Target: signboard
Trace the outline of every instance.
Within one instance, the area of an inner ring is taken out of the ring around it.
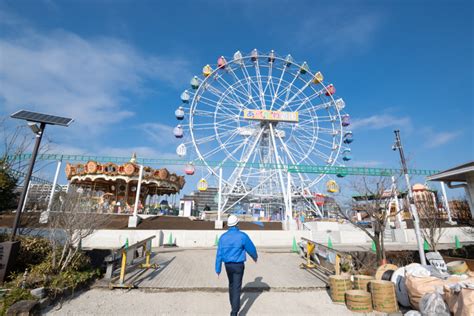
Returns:
[[[12,269],[15,265],[16,258],[20,248],[20,242],[18,241],[10,242],[12,241],[8,241],[0,243],[0,284],[4,284],[3,283],[9,274]]]
[[[267,121],[274,121],[289,122],[298,123],[298,112],[286,112],[282,111],[264,110],[258,110],[244,109],[244,119],[252,120]]]

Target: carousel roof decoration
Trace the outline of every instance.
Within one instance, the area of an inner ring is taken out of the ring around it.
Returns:
[[[79,163],[72,164],[67,162],[66,166],[66,176],[70,183],[79,185],[96,184],[110,184],[119,180],[129,183],[138,182],[140,165],[136,163],[136,155],[134,154],[129,162],[122,164],[117,164],[112,162],[104,163],[93,161],[89,161],[85,164]],[[155,169],[145,165],[143,171],[142,186],[145,186],[162,194],[174,194],[179,192],[184,186],[185,182],[185,178],[174,173],[169,172],[166,168]]]

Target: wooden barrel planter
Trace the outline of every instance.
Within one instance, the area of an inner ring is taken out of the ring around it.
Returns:
[[[469,269],[465,261],[461,260],[455,260],[457,261],[452,261],[448,263],[447,264],[447,269],[450,274],[462,274],[466,273]]]
[[[329,279],[331,298],[333,302],[344,303],[345,301],[345,292],[352,289],[352,283],[350,277],[350,276],[331,275]]]
[[[370,291],[369,286],[368,286],[370,282],[371,281],[375,279],[373,276],[361,275],[354,275],[354,289],[357,290]]]
[[[395,288],[393,283],[389,281],[379,280],[375,280],[370,282],[371,293],[372,297],[373,306],[374,310],[381,312],[389,313],[398,312],[398,305],[396,296],[395,292]]]
[[[354,312],[365,313],[369,313],[373,311],[371,294],[369,292],[362,290],[348,290],[345,295],[346,295],[346,305],[348,309]]]

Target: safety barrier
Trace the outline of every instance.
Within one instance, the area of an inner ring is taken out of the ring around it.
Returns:
[[[313,269],[318,270],[320,278],[321,276],[325,282],[328,283],[328,275],[341,275],[341,264],[347,264],[350,266],[352,263],[352,257],[348,254],[334,249],[306,238],[302,237],[301,239],[300,246],[301,251],[304,255],[306,262],[301,264],[299,268],[308,269]]]
[[[127,271],[127,267],[130,267],[134,265],[134,261],[138,258],[145,261],[145,262],[138,265],[139,268],[144,269],[155,269],[159,268],[159,264],[153,264],[150,262],[151,258],[152,240],[157,236],[151,236],[128,246],[128,242],[123,246],[115,251],[104,260],[107,262],[107,267],[106,278],[108,277],[112,278],[114,268],[114,264],[120,257],[121,259],[120,275],[112,280],[109,285],[109,289],[118,288],[132,288],[136,286],[131,282],[125,283],[125,276]],[[114,279],[118,279],[118,283],[113,283]]]

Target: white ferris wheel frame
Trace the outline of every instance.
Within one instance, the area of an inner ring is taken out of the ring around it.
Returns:
[[[219,104],[213,105],[215,109],[214,113],[206,113],[206,115],[213,115],[213,128],[214,134],[205,138],[210,139],[215,138],[220,146],[214,149],[215,153],[222,150],[226,156],[221,163],[229,160],[234,153],[244,147],[239,161],[244,165],[248,163],[250,158],[260,141],[265,128],[261,128],[257,135],[252,135],[252,144],[246,144],[251,137],[240,140],[233,140],[241,144],[231,153],[227,148],[230,137],[224,143],[219,134],[219,110],[224,108],[224,104],[220,101],[234,102],[233,106],[241,107],[238,116],[229,110],[228,116],[234,115],[240,124],[241,114],[245,107],[244,102],[239,101],[238,93],[243,93],[237,89],[247,85],[249,94],[240,97],[246,97],[258,109],[266,110],[265,93],[271,84],[274,92],[269,110],[273,110],[276,100],[283,95],[279,94],[281,86],[286,96],[282,106],[275,110],[282,111],[299,95],[304,94],[305,100],[294,112],[302,108],[304,104],[318,98],[324,93],[330,100],[308,110],[314,112],[316,120],[311,122],[313,134],[316,129],[316,134],[311,141],[311,148],[303,158],[295,159],[288,145],[276,131],[272,123],[268,123],[270,134],[269,141],[272,145],[276,163],[286,165],[279,156],[276,139],[280,140],[281,147],[292,164],[297,164],[297,160],[307,160],[318,143],[319,137],[319,121],[315,111],[331,107],[336,113],[331,118],[332,147],[326,165],[332,166],[338,163],[338,158],[344,146],[343,139],[345,130],[342,124],[341,111],[336,105],[336,101],[324,83],[320,83],[321,88],[317,94],[312,93],[308,96],[303,92],[312,85],[315,74],[308,69],[305,75],[309,79],[303,80],[299,70],[304,65],[291,61],[290,65],[296,68],[292,82],[284,79],[285,74],[290,67],[286,65],[288,60],[279,56],[259,53],[255,61],[251,59],[255,56],[248,55],[238,59],[233,58],[225,63],[225,68],[215,67],[209,75],[200,80],[199,85],[196,90],[189,92],[193,95],[189,105],[189,132],[193,146],[198,157],[204,164],[210,173],[219,178],[219,183],[224,182],[222,207],[219,211],[226,212],[239,201],[251,194],[259,187],[265,184],[267,179],[245,193],[233,194],[237,184],[246,166],[236,167],[228,179],[220,178],[219,167],[211,167],[207,161],[210,154],[201,152],[200,145],[204,140],[195,135],[196,128],[194,119],[205,113],[198,109],[198,104],[205,102],[202,100],[204,92],[209,92],[219,98]],[[290,208],[291,200],[296,197],[301,197],[305,198],[311,195],[312,188],[328,175],[322,174],[312,181],[302,174],[298,173],[300,183],[308,185],[303,187],[297,187],[289,174],[285,183],[282,168],[277,168],[278,179],[285,208]],[[265,89],[263,85],[259,62],[270,57],[275,59],[271,62],[267,62],[268,72]],[[276,89],[273,85],[273,67],[277,62],[282,63],[283,67],[277,68],[281,72]],[[222,72],[231,73],[235,80],[232,84],[224,80]],[[258,90],[260,104],[253,100],[252,93],[255,86]],[[239,196],[239,200],[231,205],[226,205],[231,195]],[[214,82],[220,82],[215,79],[220,79],[228,85],[221,88],[213,86]],[[297,79],[304,81],[304,86],[300,89],[294,85]],[[255,77],[249,74],[248,67],[255,67]],[[239,66],[244,77],[238,77],[235,71]],[[230,134],[234,137],[238,135],[239,131],[234,131]],[[293,87],[297,91],[290,97]],[[291,128],[292,134],[295,128]],[[319,209],[314,205],[319,213]]]

